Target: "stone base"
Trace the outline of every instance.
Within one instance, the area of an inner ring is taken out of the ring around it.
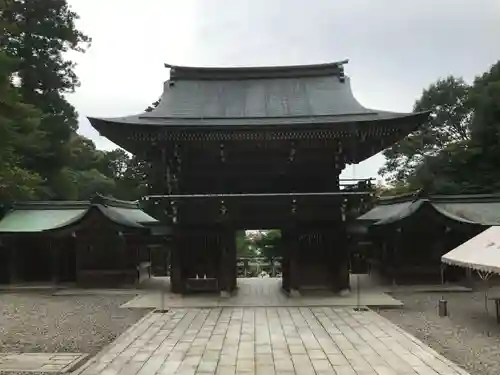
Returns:
[[[300,290],[295,289],[291,289],[289,293],[289,296],[293,298],[297,298],[301,296],[300,292],[298,291]]]
[[[339,295],[342,297],[346,297],[350,295],[351,293],[350,289],[342,289],[341,291],[340,289]]]
[[[227,291],[220,291],[220,297],[223,298],[227,299],[231,297],[231,293]]]

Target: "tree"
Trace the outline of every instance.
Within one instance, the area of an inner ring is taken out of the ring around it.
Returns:
[[[145,162],[134,156],[126,160],[126,167],[119,177],[115,178],[116,184],[115,196],[120,199],[127,200],[137,200],[146,195],[147,193],[147,185],[146,172],[147,166]]]
[[[109,177],[115,179],[120,180],[125,178],[127,173],[132,166],[132,159],[127,152],[122,149],[117,149],[103,153],[103,156],[100,162],[100,166],[99,170],[104,174]]]
[[[49,195],[54,195],[52,182],[63,177],[59,175],[68,164],[69,155],[68,142],[77,129],[77,117],[75,109],[64,98],[64,93],[71,92],[80,84],[74,72],[74,63],[62,55],[69,51],[83,52],[90,42],[89,38],[76,29],[75,22],[78,18],[77,14],[71,11],[66,0],[1,0],[0,50],[16,61],[15,74],[20,95],[24,103],[34,106],[41,112],[40,128],[46,135],[46,147],[39,154],[25,158],[30,168],[38,173],[48,181],[47,191]]]
[[[68,155],[67,166],[74,170],[83,171],[93,169],[97,169],[101,172],[106,175],[105,162],[105,152],[98,150],[97,149],[93,141],[76,133],[73,133],[67,145]]]
[[[467,193],[488,193],[500,191],[500,179],[498,172],[500,165],[500,100],[500,63],[497,63],[487,72],[477,77],[467,93],[467,98],[463,102],[463,108],[453,112],[461,114],[453,119],[458,122],[461,118],[464,124],[456,126],[463,129],[462,136],[441,145],[437,152],[429,153],[422,158],[412,172],[412,176],[408,176],[405,182],[414,188],[419,187],[428,193],[454,194]]]
[[[383,176],[392,184],[403,184],[418,185],[417,181],[411,181],[416,172],[422,165],[426,159],[437,155],[449,145],[470,140],[470,128],[472,116],[472,110],[469,98],[470,86],[461,78],[450,76],[445,79],[441,79],[422,92],[421,98],[415,102],[414,112],[430,110],[433,116],[419,129],[383,153],[386,158],[386,162],[379,172]]]
[[[108,196],[114,196],[116,189],[116,182],[112,179],[104,175],[96,169],[90,169],[92,170],[79,171],[74,174],[75,181],[78,188],[78,199],[82,200],[86,200],[90,199],[97,194]]]
[[[488,153],[498,154],[498,142],[500,139],[500,101],[499,97],[500,83],[500,60],[487,72],[480,76],[476,77],[470,97],[470,103],[474,106],[475,110],[472,123],[472,145],[485,147],[485,152]]]
[[[450,160],[455,167],[443,175],[461,187],[461,192],[474,193],[481,193],[500,192],[500,177],[498,173],[500,165],[500,61],[492,66],[490,70],[476,78],[472,87],[469,100],[474,110],[471,125],[471,140],[455,153],[455,157]]]
[[[281,234],[280,230],[268,230],[261,232],[260,236],[255,240],[255,245],[258,250],[260,254],[269,260],[279,257],[283,255],[282,251],[281,242]]]
[[[398,184],[391,185],[387,185],[379,184],[375,186],[375,194],[377,197],[392,196],[401,195],[405,194],[410,193],[415,190],[408,184],[400,183],[396,183]]]
[[[35,198],[42,182],[42,178],[35,172],[27,168],[24,155],[27,151],[34,152],[44,143],[44,133],[39,130],[39,112],[32,106],[22,102],[18,90],[13,84],[15,62],[4,53],[0,51],[0,201],[31,199]]]
[[[249,258],[253,257],[255,255],[253,250],[252,252],[252,249],[251,242],[246,234],[246,231],[242,230],[236,232],[236,245],[237,255],[238,257]]]

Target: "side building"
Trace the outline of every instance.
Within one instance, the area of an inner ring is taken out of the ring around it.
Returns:
[[[25,202],[15,203],[6,208],[4,217],[0,220],[0,284],[13,284],[33,282],[69,283],[90,286],[130,285],[135,284],[150,276],[150,246],[163,240],[164,236],[153,236],[162,231],[158,221],[142,211],[137,202],[126,202],[100,196],[96,196],[90,201],[65,201]]]
[[[465,270],[453,267],[446,267],[442,276],[441,256],[475,236],[490,226],[500,225],[500,195],[493,194],[481,195],[433,195],[410,194],[396,197],[381,198],[373,209],[358,218],[358,227],[367,229],[359,242],[369,245],[364,247],[364,254],[369,260],[371,271],[376,273],[392,283],[440,282],[443,275],[445,281],[457,281],[465,276]]]

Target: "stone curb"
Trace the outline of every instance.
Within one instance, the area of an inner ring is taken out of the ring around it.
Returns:
[[[133,329],[140,325],[143,321],[147,319],[153,314],[154,314],[154,310],[152,310],[131,326],[129,327],[121,334],[110,343],[104,347],[93,357],[87,361],[75,370],[68,373],[71,375],[80,375],[91,366],[94,364],[110,350],[117,340],[126,335],[128,331]]]

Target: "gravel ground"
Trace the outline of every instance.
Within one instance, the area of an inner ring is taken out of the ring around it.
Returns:
[[[473,291],[475,292],[451,293],[444,293],[444,298],[448,301],[449,317],[439,317],[437,308],[441,293],[392,293],[394,297],[404,302],[405,307],[401,309],[383,310],[377,311],[383,316],[387,318],[419,339],[450,360],[458,364],[472,375],[500,375],[500,325],[496,325],[495,308],[493,301],[488,302],[488,312],[484,309],[484,291]],[[496,296],[500,295],[500,288],[494,287],[489,293]]]
[[[133,297],[129,295],[95,295],[73,296],[54,296],[49,293],[38,292],[34,293],[0,293],[0,352],[76,352],[89,354],[89,359],[147,313],[148,309],[122,309],[118,307]]]

